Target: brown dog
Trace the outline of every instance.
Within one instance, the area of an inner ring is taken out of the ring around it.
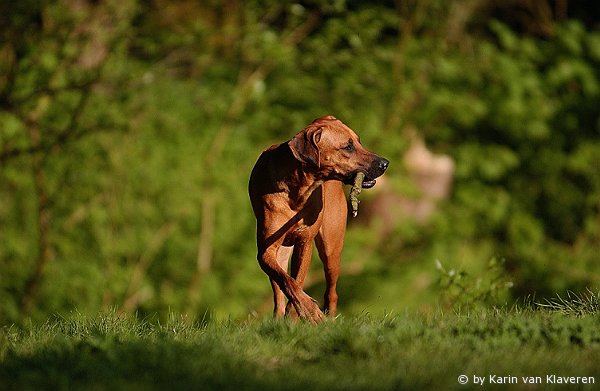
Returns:
[[[320,258],[323,262],[327,286],[325,294],[324,310],[335,316],[337,304],[336,284],[338,277],[347,217],[347,204],[342,183],[351,184],[359,171],[364,173],[363,189],[375,186],[375,179],[384,173],[389,164],[387,160],[365,149],[354,131],[333,116],[327,116],[315,120],[288,142],[272,146],[261,154],[250,176],[249,193],[257,224],[258,263],[270,279],[274,294],[274,315],[279,318],[290,312],[292,306],[300,317],[314,323],[323,320],[324,316],[315,300],[305,293],[302,287],[310,265],[313,239],[315,240]],[[290,253],[292,257],[290,275],[287,272]],[[286,296],[289,301],[286,308]]]

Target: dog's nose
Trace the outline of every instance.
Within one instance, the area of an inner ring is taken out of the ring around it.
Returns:
[[[380,169],[383,171],[384,171],[388,168],[389,164],[389,162],[388,160],[384,158],[380,158],[379,165]]]

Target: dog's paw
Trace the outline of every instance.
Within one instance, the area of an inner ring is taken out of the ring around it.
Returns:
[[[306,294],[303,291],[297,301],[293,302],[293,305],[299,317],[304,320],[308,321],[314,324],[324,321],[326,318],[324,314],[319,307],[317,302],[313,298]]]

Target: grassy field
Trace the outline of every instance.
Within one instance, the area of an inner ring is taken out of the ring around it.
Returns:
[[[74,316],[68,319],[58,318],[40,326],[30,326],[26,330],[6,327],[0,330],[0,389],[135,389],[330,390],[460,390],[488,388],[501,389],[598,389],[600,385],[600,315],[569,311],[513,309],[509,310],[484,310],[468,314],[406,315],[366,315],[358,317],[342,317],[317,326],[270,319],[192,324],[174,317],[168,322],[107,314],[94,317]],[[526,384],[524,377],[531,377],[540,384]],[[475,376],[484,380],[484,387],[475,384]],[[467,384],[460,385],[459,375],[466,375]],[[560,381],[579,381],[579,384],[561,384]],[[591,386],[582,381],[595,381]],[[504,385],[489,384],[504,381]]]

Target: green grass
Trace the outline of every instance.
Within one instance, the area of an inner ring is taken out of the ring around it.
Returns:
[[[546,382],[546,375],[575,376],[595,376],[596,388],[600,387],[600,316],[596,313],[575,316],[545,309],[484,310],[470,314],[400,315],[345,317],[316,326],[268,319],[243,322],[208,322],[199,324],[173,319],[166,323],[112,314],[102,314],[95,317],[74,316],[67,319],[60,318],[22,331],[10,327],[0,330],[0,389],[220,389],[243,390],[465,390],[483,388],[472,384],[473,375],[486,377],[486,383],[490,375],[517,376],[520,384],[511,385],[510,389],[532,389],[523,383],[520,376],[541,376]],[[594,389],[594,386],[543,384],[533,389]],[[468,385],[458,385],[457,376],[466,374],[470,381]],[[506,389],[502,385],[484,388]]]

